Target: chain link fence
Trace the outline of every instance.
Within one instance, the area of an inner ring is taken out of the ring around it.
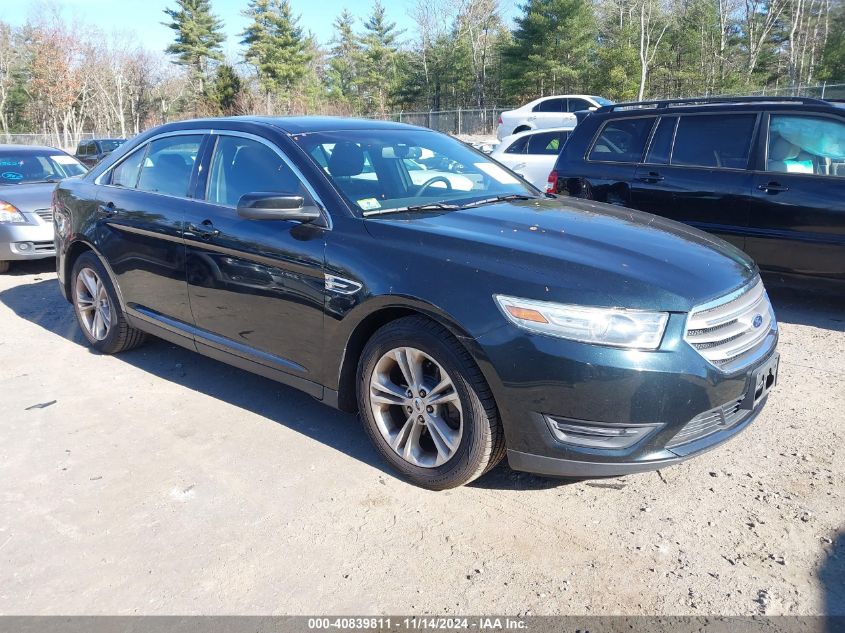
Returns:
[[[512,107],[461,109],[434,111],[398,112],[372,117],[378,119],[395,121],[429,128],[445,133],[457,135],[489,135],[495,133],[499,117],[502,112],[512,109]]]
[[[66,135],[54,133],[0,133],[0,143],[9,144],[52,147],[61,149],[72,154],[76,151],[79,142],[96,138],[103,138],[103,135],[98,135],[93,132],[81,132],[79,133],[70,133]]]

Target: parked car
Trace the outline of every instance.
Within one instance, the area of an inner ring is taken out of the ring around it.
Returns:
[[[594,109],[614,103],[599,96],[579,95],[558,95],[539,98],[513,110],[503,112],[500,116],[496,136],[500,140],[507,136],[529,130],[545,128],[555,128],[563,126],[574,127],[578,122],[575,112]]]
[[[149,333],[297,388],[341,410],[358,411],[366,431],[385,460],[409,480],[434,490],[465,484],[492,468],[506,454],[514,469],[564,476],[606,476],[662,468],[714,447],[747,427],[762,409],[778,373],[777,324],[754,262],[740,251],[711,235],[654,216],[582,200],[544,196],[483,154],[444,134],[397,123],[316,117],[287,118],[242,117],[169,123],[133,139],[82,178],[62,181],[55,197],[59,283],[90,346],[105,354],[135,348]],[[417,185],[407,163],[421,158],[473,181],[471,191],[455,189],[441,173]],[[186,262],[220,260],[194,277]],[[376,178],[358,179],[371,165]]]
[[[805,98],[730,98],[648,102],[604,107],[592,113],[574,131],[548,179],[550,190],[631,207],[687,223],[722,237],[748,253],[763,271],[791,283],[826,285],[845,281],[845,105]]]
[[[558,155],[571,132],[574,127],[562,127],[549,129],[531,130],[505,137],[493,151],[491,156],[521,176],[540,189],[545,189],[549,173],[554,166]]]
[[[0,145],[0,274],[9,271],[11,261],[55,257],[53,218],[51,204],[55,183],[64,178],[85,173],[86,168],[71,156],[55,148],[13,145]]]
[[[126,139],[93,139],[91,140],[81,141],[78,145],[75,157],[84,164],[90,167],[96,164],[126,141]]]

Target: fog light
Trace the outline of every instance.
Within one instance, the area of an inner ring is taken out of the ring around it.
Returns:
[[[553,434],[558,441],[577,446],[593,448],[618,449],[628,448],[643,439],[661,425],[657,424],[607,424],[546,416],[546,420]]]
[[[29,251],[33,249],[34,245],[32,242],[17,242],[16,246],[18,250],[24,252]]]

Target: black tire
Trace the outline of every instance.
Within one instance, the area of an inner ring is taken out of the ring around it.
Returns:
[[[133,327],[128,323],[119,303],[114,287],[108,274],[98,257],[93,252],[85,252],[75,262],[72,270],[70,288],[71,300],[78,323],[85,337],[90,345],[102,353],[107,354],[115,354],[129,350],[140,345],[145,341],[146,335],[141,331]],[[99,340],[92,335],[85,324],[79,308],[77,292],[77,278],[83,269],[90,269],[94,271],[102,282],[108,298],[111,315],[111,322],[105,338]]]
[[[421,316],[409,316],[394,321],[380,328],[366,344],[359,362],[356,382],[359,410],[363,425],[374,445],[384,458],[402,477],[419,486],[433,490],[442,490],[457,487],[471,482],[497,465],[505,455],[505,437],[494,398],[480,370],[468,352],[448,330],[434,321]],[[434,359],[447,374],[454,386],[462,409],[463,429],[458,445],[451,457],[439,466],[425,467],[412,464],[394,451],[380,430],[371,408],[370,395],[370,380],[380,359],[392,349],[412,346]]]
[[[10,268],[10,261],[2,260],[4,261],[0,261],[0,274],[7,273]]]

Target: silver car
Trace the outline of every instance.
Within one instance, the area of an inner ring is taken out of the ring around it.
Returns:
[[[0,273],[6,272],[13,260],[36,259],[54,257],[55,253],[52,211],[52,194],[56,183],[65,178],[83,174],[88,170],[77,159],[56,148],[12,145],[0,145]]]

